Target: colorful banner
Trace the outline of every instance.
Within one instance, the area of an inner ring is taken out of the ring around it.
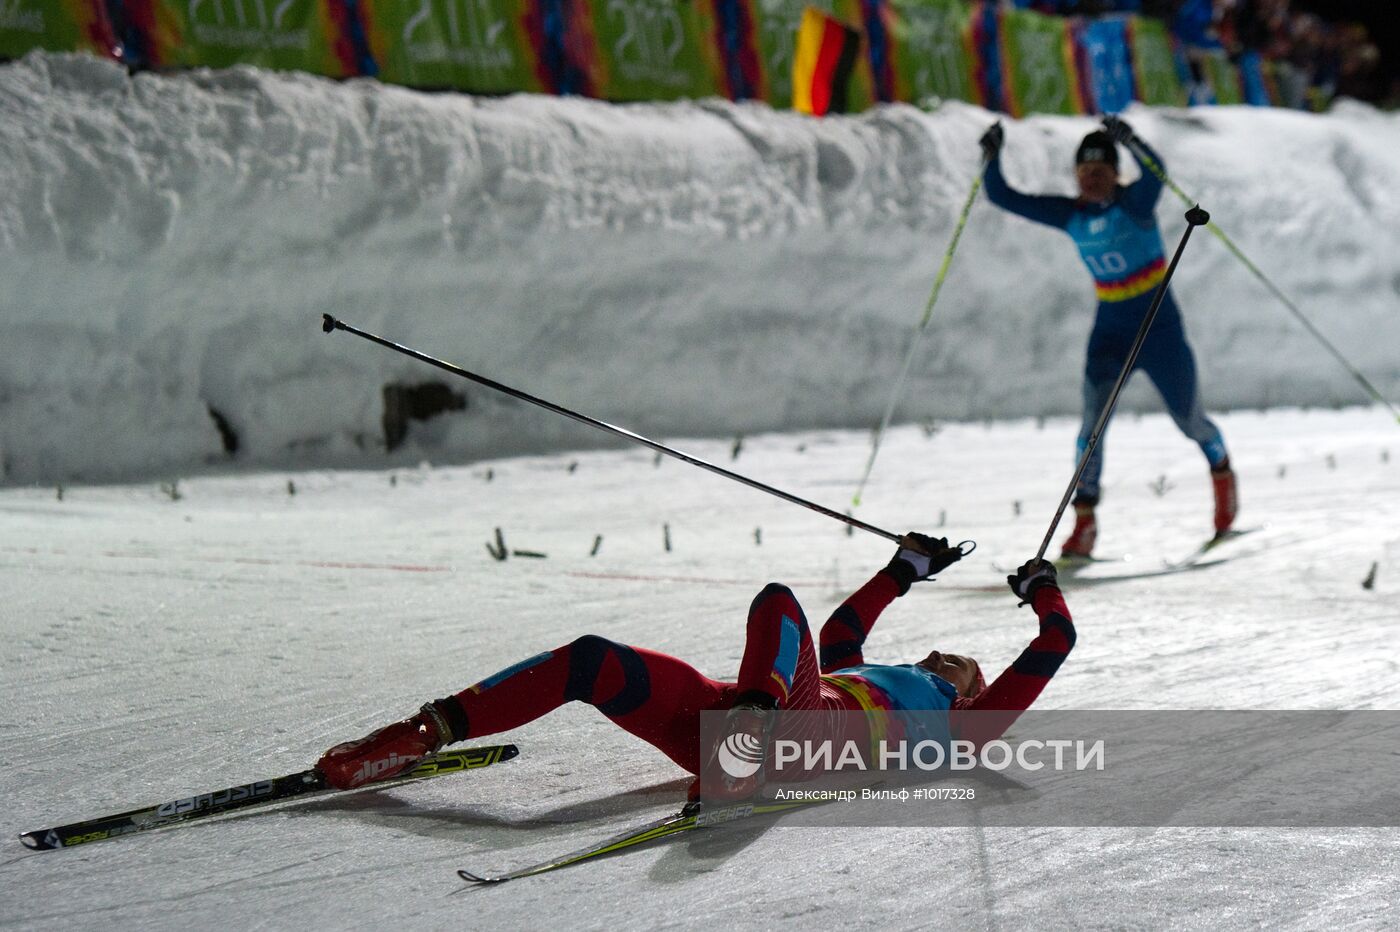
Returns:
[[[807,5],[831,15],[854,28],[861,18],[857,0],[749,0],[754,23],[767,93],[766,101],[776,108],[784,109],[793,107],[793,76],[796,37]],[[875,101],[868,59],[861,55],[855,66],[848,90],[848,106],[852,112],[865,109]]]
[[[1127,21],[1119,18],[1083,21],[1076,30],[1077,46],[1080,52],[1080,73],[1083,80],[1085,103],[1090,112],[1106,114],[1122,112],[1134,100],[1134,82],[1132,64],[1129,52],[1129,37]]]
[[[931,97],[985,103],[975,76],[976,63],[971,12],[967,4],[957,0],[891,0],[888,8],[891,14],[890,30],[895,82],[894,100],[917,103]]]
[[[1165,24],[1159,20],[1137,16],[1128,19],[1128,32],[1134,80],[1137,99],[1150,105],[1183,106],[1187,103],[1186,92],[1178,70],[1170,34]]]
[[[125,0],[124,7],[129,20],[145,35],[146,64],[155,68],[204,66],[222,68],[243,64],[278,70],[298,70],[333,77],[345,77],[357,72],[356,57],[344,32],[345,6],[340,0]]]
[[[1273,83],[1270,75],[1266,75],[1265,62],[1258,52],[1251,50],[1240,55],[1237,62],[1244,102],[1256,106],[1270,106],[1277,95],[1276,90],[1271,87]]]
[[[1082,19],[1004,8],[992,0],[359,0],[0,0],[0,57],[18,57],[35,48],[88,51],[117,58],[133,68],[226,67],[240,64],[342,77],[365,74],[408,86],[493,94],[523,92],[576,94],[621,101],[667,100],[722,95],[736,100],[763,99],[776,108],[793,107],[796,42],[805,9],[809,6],[858,34],[861,52],[848,67],[820,76],[820,55],[804,63],[801,108],[821,111],[816,99],[830,94],[826,107],[838,108],[843,85],[847,110],[854,113],[880,101],[966,100],[1011,114],[1118,112],[1134,98],[1153,105],[1179,106],[1194,103],[1302,106],[1304,82],[1278,63],[1246,55],[1236,66],[1222,52],[1191,48],[1190,70],[1164,21],[1135,15]]]
[[[713,7],[687,0],[582,0],[581,5],[591,18],[597,52],[586,57],[591,63],[594,94],[601,99],[620,101],[668,100],[718,95],[722,69],[716,44],[712,40],[715,30]]]
[[[758,52],[757,32],[753,16],[751,0],[696,0],[708,5],[714,25],[713,40],[717,44],[722,95],[732,100],[766,99],[767,94],[761,59]]]
[[[0,0],[0,58],[18,58],[35,48],[63,51],[86,51],[113,58],[119,57],[118,42],[108,18],[103,0]]]
[[[543,67],[532,40],[531,29],[540,19],[534,0],[358,0],[370,49],[381,80],[415,87],[450,88],[479,93],[540,92],[554,89],[548,73]]]
[[[1002,57],[999,48],[999,28],[998,5],[996,0],[988,0],[988,2],[974,2],[970,9],[975,84],[981,103],[989,110],[1004,111],[1004,93],[1002,85]]]
[[[1004,10],[999,13],[997,25],[1001,63],[1003,110],[1018,118],[1030,112],[1068,114],[1084,113],[1086,109],[1079,89],[1079,75],[1076,67],[1072,32],[1069,19],[1018,10]]]
[[[1204,75],[1213,93],[1213,103],[1219,105],[1238,105],[1244,103],[1242,84],[1239,71],[1223,52],[1204,53],[1199,57]]]

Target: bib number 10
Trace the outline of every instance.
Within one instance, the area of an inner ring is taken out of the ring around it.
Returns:
[[[1120,252],[1112,251],[1093,256],[1088,254],[1083,258],[1095,276],[1100,278],[1125,272],[1127,268],[1127,261]]]

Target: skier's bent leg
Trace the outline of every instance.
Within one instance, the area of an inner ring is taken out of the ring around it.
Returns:
[[[1156,327],[1140,358],[1140,366],[1146,372],[1161,396],[1173,421],[1183,434],[1198,444],[1212,469],[1219,469],[1228,463],[1228,453],[1220,429],[1205,413],[1199,390],[1196,362],[1192,351],[1179,326],[1160,335]]]
[[[820,669],[806,616],[790,589],[772,582],[754,598],[747,617],[745,650],[741,663],[735,699],[712,748],[707,749],[707,768],[704,780],[714,798],[731,801],[752,797],[764,783],[770,745],[776,722],[771,710],[811,710],[821,708]],[[737,775],[726,769],[720,748],[738,749],[759,765],[756,770]],[[784,719],[783,737],[812,737],[816,730],[810,715]],[[700,789],[698,784],[692,787],[692,797]]]
[[[1082,406],[1081,425],[1076,441],[1075,464],[1081,460],[1093,439],[1093,431],[1112,394],[1113,387],[1126,359],[1126,348],[1118,346],[1117,342],[1096,336],[1091,339],[1086,361],[1082,391]],[[1100,482],[1108,423],[1106,422],[1076,487],[1076,500],[1096,504],[1100,494]]]
[[[676,658],[588,634],[558,649],[541,653],[505,669],[455,695],[426,704],[418,715],[380,730],[363,739],[334,747],[317,764],[333,785],[349,787],[398,774],[444,744],[513,729],[575,700],[590,703],[626,730],[648,741],[693,773],[698,767],[699,711],[723,707],[733,688],[711,680]]]
[[[1143,366],[1156,386],[1178,428],[1199,446],[1211,468],[1211,485],[1214,502],[1213,526],[1217,537],[1233,527],[1238,512],[1239,502],[1236,480],[1221,432],[1216,425],[1205,413],[1199,390],[1195,360],[1183,333],[1179,327],[1165,339],[1154,340],[1145,349]]]
[[[740,701],[767,696],[772,706],[787,709],[816,709],[820,673],[816,652],[804,612],[789,588],[771,582],[754,599],[749,610],[745,648],[738,679]]]
[[[817,653],[805,614],[789,588],[773,582],[759,593],[751,605],[747,625],[747,638],[737,686],[736,701],[765,708],[780,708],[786,713],[805,713],[800,715],[785,715],[775,736],[801,741],[832,733],[836,716],[846,708],[842,693],[822,683]]]
[[[1090,558],[1096,543],[1097,527],[1095,510],[1100,496],[1100,479],[1104,447],[1101,435],[1080,476],[1074,499],[1075,523],[1068,537],[1062,542],[1061,559]],[[1086,373],[1083,392],[1084,406],[1082,423],[1076,446],[1076,464],[1083,459],[1093,437],[1093,429],[1111,393],[1113,379],[1098,371],[1107,368],[1101,360],[1096,367],[1091,356],[1091,365]]]

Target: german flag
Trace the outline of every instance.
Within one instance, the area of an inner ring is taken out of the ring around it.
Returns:
[[[793,107],[800,112],[818,116],[830,113],[846,113],[848,108],[848,87],[860,48],[860,33],[827,14],[810,6],[805,8],[797,35],[793,69]]]

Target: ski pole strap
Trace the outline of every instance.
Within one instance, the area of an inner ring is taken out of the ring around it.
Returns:
[[[1132,371],[1143,344],[1163,300],[1187,242],[1194,228],[1209,222],[1209,214],[1197,205],[1186,212],[1185,216],[1188,224],[1150,306],[1140,326],[1128,355],[1098,418],[1071,480],[1067,487],[1036,555],[1036,561],[1042,560],[1055,530],[1097,446],[1102,433],[1110,417],[1123,387]]]
[[[1263,286],[1284,305],[1305,328],[1338,362],[1373,400],[1387,408],[1400,424],[1400,412],[1321,332],[1291,299],[1282,292],[1218,225],[1211,221],[1206,226]],[[1132,150],[1142,164],[1146,166],[1156,177],[1186,204],[1193,204],[1193,199],[1170,178],[1160,164],[1137,145],[1132,145]]]
[[[322,329],[326,334],[340,329],[494,390],[620,437],[733,480],[896,543],[900,540],[900,536],[721,467],[630,431],[510,387],[452,364],[345,323],[327,314],[323,314]]]

